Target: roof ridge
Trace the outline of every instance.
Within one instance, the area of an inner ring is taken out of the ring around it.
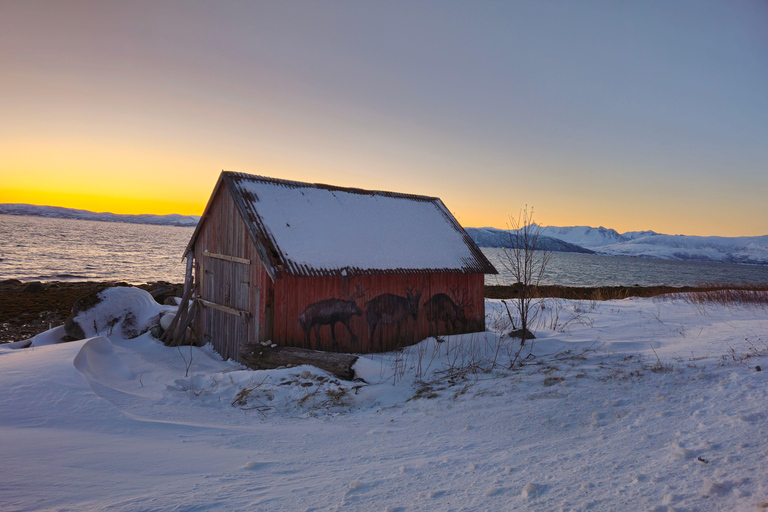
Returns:
[[[415,200],[429,201],[433,202],[440,199],[438,197],[425,195],[389,191],[365,189],[357,187],[345,187],[334,185],[319,183],[304,182],[250,174],[236,171],[222,171],[222,173],[236,180],[247,180],[299,188],[311,188],[332,191],[337,191],[351,193],[361,195],[375,195],[389,197],[394,197]]]

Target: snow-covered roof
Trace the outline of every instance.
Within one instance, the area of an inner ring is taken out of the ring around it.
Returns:
[[[378,273],[454,272],[468,273],[496,273],[495,269],[443,204],[439,198],[378,191],[373,191],[281,180],[239,173],[223,172],[219,182],[228,186],[255,242],[274,271],[303,276]],[[189,245],[194,243],[197,231]],[[205,213],[200,224],[205,221]]]

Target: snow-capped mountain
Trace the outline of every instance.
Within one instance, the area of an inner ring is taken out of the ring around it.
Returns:
[[[542,233],[547,236],[565,241],[573,244],[592,249],[598,248],[607,245],[619,243],[632,239],[624,236],[613,229],[605,228],[601,226],[597,228],[586,226],[560,227],[548,226],[542,228]]]
[[[114,222],[192,227],[196,226],[201,216],[172,214],[168,215],[160,215],[144,214],[138,215],[116,214],[106,212],[98,213],[84,210],[59,207],[9,203],[11,204],[0,204],[0,214],[11,215],[19,215],[69,219]]]
[[[625,232],[620,235],[628,240],[633,240],[647,236],[659,235],[661,233],[657,233],[651,230],[646,230],[642,231],[635,231]]]
[[[502,247],[511,248],[512,244],[507,230],[492,228],[465,228],[465,230],[478,246],[496,248]],[[549,236],[542,236],[540,240],[542,250],[556,252],[571,252],[591,254],[595,252],[580,245],[576,245],[563,240]]]
[[[544,244],[541,249],[557,252],[583,252],[621,256],[648,257],[687,261],[701,261],[768,265],[768,235],[751,237],[710,237],[660,234],[650,230],[619,233],[615,230],[602,227],[595,228],[587,226],[559,227],[548,226],[542,228]],[[507,239],[506,230],[491,228],[467,228],[466,230],[480,247],[501,247],[501,241]]]
[[[653,234],[615,244],[600,247],[597,252],[604,254],[626,256],[640,256],[689,261],[709,261],[733,263],[768,264],[768,235],[751,237],[712,237],[677,235]]]

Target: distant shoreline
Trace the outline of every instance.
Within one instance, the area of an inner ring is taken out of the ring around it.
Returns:
[[[3,203],[0,207],[0,215],[20,216],[68,220],[89,221],[132,224],[137,224],[193,228],[197,226],[200,216],[175,214],[162,215],[148,214],[117,214],[106,212],[97,212],[59,207]]]

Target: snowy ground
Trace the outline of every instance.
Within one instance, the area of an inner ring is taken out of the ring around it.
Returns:
[[[542,314],[533,353],[521,368],[507,369],[515,344],[498,336],[504,316],[500,302],[487,301],[488,333],[427,340],[402,352],[360,358],[355,371],[368,382],[343,382],[308,366],[257,373],[221,359],[209,349],[168,349],[147,334],[132,340],[105,337],[20,350],[0,349],[0,509],[145,511],[164,510],[402,510],[627,510],[682,511],[757,510],[768,507],[768,371],[756,371],[757,364],[768,370],[768,312],[765,308],[690,304],[682,300],[631,299],[605,302],[549,301]]]

